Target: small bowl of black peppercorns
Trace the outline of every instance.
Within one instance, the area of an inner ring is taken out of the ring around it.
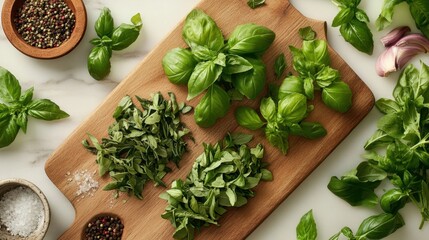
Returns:
[[[91,219],[86,225],[83,232],[81,239],[86,240],[96,240],[100,239],[113,240],[121,240],[124,229],[124,226],[121,219],[118,216],[110,214],[100,214]]]
[[[87,19],[85,7],[82,0],[5,0],[3,5],[2,14],[2,25],[6,36],[15,48],[28,56],[41,59],[54,59],[65,55],[74,49],[80,42],[86,30],[86,25]]]

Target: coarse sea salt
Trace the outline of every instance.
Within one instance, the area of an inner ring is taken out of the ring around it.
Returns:
[[[91,173],[87,170],[86,169],[84,170],[78,171],[74,174],[73,178],[73,182],[74,180],[78,186],[76,193],[77,196],[81,196],[81,194],[83,198],[86,195],[92,196],[93,193],[98,189],[99,185],[99,183],[91,177],[96,173]]]
[[[26,187],[18,187],[5,193],[0,200],[0,221],[13,236],[20,235],[18,236],[26,237],[30,235],[43,221],[44,216],[43,213],[43,206],[41,201],[37,194],[30,189]]]

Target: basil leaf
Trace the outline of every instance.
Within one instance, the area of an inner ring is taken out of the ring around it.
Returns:
[[[211,50],[218,52],[224,45],[224,39],[221,31],[213,20],[201,10],[195,9],[190,12],[186,18],[183,28],[182,33],[183,38],[187,45],[194,49],[197,46],[202,46],[206,47]]]
[[[62,111],[59,106],[50,100],[46,99],[36,99],[38,100],[33,100],[28,106],[28,114],[33,117],[38,119],[49,120],[55,120],[65,118],[69,116],[66,112]]]
[[[421,64],[421,69],[418,78],[414,78],[410,79],[410,82],[411,87],[414,95],[414,99],[419,99],[417,98],[425,93],[426,93],[429,87],[429,67],[425,64],[422,61]],[[413,81],[411,81],[411,80],[415,80]]]
[[[262,91],[265,85],[266,74],[265,71],[265,66],[261,59],[248,58],[247,60],[253,65],[253,69],[246,72],[235,74],[232,77],[232,81],[233,85],[238,91],[249,99],[255,99]]]
[[[19,102],[24,106],[25,106],[29,103],[30,103],[33,98],[33,96],[34,88],[32,87],[23,92],[21,96],[20,97]]]
[[[19,129],[19,127],[16,122],[16,118],[12,115],[8,115],[8,116],[1,118],[0,119],[0,133],[1,131],[0,138],[0,148],[6,147],[7,146],[11,144],[15,139],[18,133]]]
[[[410,12],[415,22],[418,29],[427,37],[429,37],[429,2],[425,0],[413,0],[411,1],[407,1],[409,5],[410,9]]]
[[[284,72],[286,68],[286,64],[285,55],[282,53],[276,57],[274,66],[274,70],[276,78],[280,78]]]
[[[91,51],[88,57],[87,62],[88,71],[93,78],[97,80],[100,80],[104,78],[110,73],[111,65],[110,61],[111,51],[108,47],[104,46],[95,46]]]
[[[238,55],[232,54],[228,54],[226,57],[226,66],[223,71],[223,73],[230,74],[234,74],[246,72],[252,69],[253,69],[253,65],[246,59],[245,58]]]
[[[138,13],[132,17],[133,25],[129,24],[122,24],[113,31],[111,39],[112,39],[112,50],[122,50],[128,47],[133,43],[135,42],[139,35],[142,27],[141,17],[139,13]]]
[[[201,62],[196,65],[194,70],[188,82],[188,95],[187,100],[191,100],[197,96],[212,85],[218,79],[222,72],[223,67],[216,64],[212,61],[208,61],[206,62]]]
[[[264,98],[261,100],[260,107],[260,111],[262,116],[268,121],[274,121],[276,120],[276,116],[277,108],[275,103],[272,98]]]
[[[403,219],[399,213],[395,214],[385,213],[380,214],[372,216],[364,220],[359,227],[356,233],[356,237],[360,238],[364,237],[370,239],[381,239],[386,237],[393,233],[400,228],[405,224]]]
[[[380,99],[376,101],[375,105],[379,111],[385,114],[393,113],[397,113],[401,111],[401,107],[394,101],[390,99],[382,98],[380,98]]]
[[[280,129],[276,123],[268,122],[264,131],[267,139],[272,145],[281,150],[283,154],[287,154],[287,152],[289,148],[288,140],[289,132],[288,130]]]
[[[394,138],[399,138],[403,136],[404,130],[403,125],[403,121],[401,117],[394,113],[392,113],[386,115],[379,119],[377,123],[377,127],[388,135]]]
[[[296,228],[296,230],[297,240],[316,240],[317,236],[317,229],[316,224],[314,220],[312,210],[311,210],[305,214],[301,217],[300,221]]]
[[[213,84],[208,90],[196,107],[194,114],[194,118],[196,122],[199,126],[206,127],[210,127],[214,125],[218,119],[224,117],[227,113],[229,109],[230,105],[230,99],[228,93],[216,84]]]
[[[336,177],[332,177],[328,185],[328,189],[337,196],[349,203],[352,206],[358,206],[362,205],[369,206],[375,206],[378,202],[377,196],[374,192],[374,189],[379,186],[380,182],[379,181],[375,182],[360,182],[356,180],[350,179],[341,179],[341,180]]]
[[[384,29],[392,23],[392,20],[394,11],[394,7],[399,4],[405,1],[406,0],[384,0],[382,10],[375,23],[375,25],[378,31],[380,31]]]
[[[325,104],[332,109],[342,113],[346,112],[351,108],[352,104],[352,94],[351,90],[347,84],[343,82],[335,82],[330,85],[322,90],[322,99]]]
[[[269,29],[265,27],[254,24],[244,24],[236,27],[230,36],[227,43],[229,48],[228,49],[228,53],[239,54],[239,55],[244,54],[261,53],[268,49],[270,45],[271,45],[275,38],[275,33]]]
[[[261,6],[265,4],[265,0],[248,0],[247,3],[247,4],[250,8],[254,9]]]
[[[299,34],[302,40],[308,40],[306,41],[314,40],[316,38],[317,34],[310,26],[306,26],[308,27],[300,28],[299,30]]]
[[[329,86],[334,82],[340,81],[340,76],[339,71],[328,66],[324,66],[317,74],[315,80],[317,85],[321,88],[325,88]]]
[[[369,23],[370,21],[368,15],[363,10],[359,9],[357,9],[355,15],[356,19],[360,21],[361,22],[365,23]]]
[[[27,113],[23,112],[19,113],[16,119],[16,124],[21,128],[24,133],[26,133],[27,129],[27,125],[28,121]]]
[[[366,23],[360,21],[354,18],[350,22],[343,24],[340,28],[340,32],[344,39],[352,45],[358,50],[367,54],[372,55],[374,46],[373,36],[369,28]]]
[[[21,95],[21,87],[18,81],[13,74],[9,72],[9,71],[2,67],[0,67],[0,99],[4,101],[5,102],[10,103],[16,101],[18,101]]]
[[[400,209],[404,207],[407,202],[408,198],[407,194],[402,192],[400,189],[391,189],[384,193],[380,199],[380,205],[384,212],[389,213],[397,213]]]
[[[337,14],[333,20],[332,25],[332,27],[338,27],[342,25],[343,24],[349,23],[354,17],[355,16],[355,12],[354,9],[350,8],[339,8],[341,9],[338,14]]]
[[[372,138],[368,139],[364,146],[365,151],[366,150],[370,150],[381,146],[386,146],[394,141],[394,138],[390,137],[388,134],[383,131],[379,130],[378,130],[370,137]]]
[[[167,53],[164,57],[162,61],[162,65],[165,73],[170,81],[174,84],[186,84],[189,80],[192,73],[197,63],[192,54],[188,49],[178,48],[174,48]]]
[[[291,135],[296,135],[311,139],[315,139],[318,138],[325,136],[327,133],[326,129],[320,123],[312,122],[303,122],[299,124],[294,124],[290,126]]]
[[[191,50],[192,50],[192,54],[195,59],[199,62],[203,61],[214,60],[218,54],[217,51],[210,50],[210,49],[204,46],[195,45]]]
[[[314,83],[313,79],[312,79],[308,77],[304,79],[304,91],[305,95],[308,99],[313,100],[314,98]]]
[[[304,81],[300,78],[296,76],[291,75],[291,76],[286,77],[279,88],[278,97],[280,99],[284,98],[286,96],[291,93],[298,93],[305,94],[304,89]]]
[[[323,40],[313,40],[311,41],[303,41],[302,52],[306,60],[309,61],[316,63],[325,65],[329,65],[330,64],[330,60],[329,55],[327,42]]]
[[[114,26],[114,21],[111,15],[111,13],[109,9],[105,7],[105,8],[102,9],[102,11],[99,16],[95,23],[95,30],[98,36],[101,38],[104,36],[106,36],[111,37],[113,32]]]
[[[304,95],[297,93],[292,93],[279,100],[278,104],[277,119],[278,123],[286,125],[299,122],[306,116],[307,112],[307,99]]]
[[[359,180],[361,182],[376,182],[381,181],[387,178],[387,174],[385,171],[378,167],[366,161],[360,163],[356,169],[356,171],[355,175]]]
[[[0,103],[0,120],[9,115],[10,115],[9,108],[7,105]]]
[[[256,111],[253,109],[249,107],[238,107],[235,112],[235,118],[238,124],[241,126],[251,130],[256,130],[264,126],[265,124],[260,118]]]

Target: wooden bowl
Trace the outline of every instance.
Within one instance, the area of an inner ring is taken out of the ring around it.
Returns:
[[[51,59],[60,57],[65,55],[74,49],[82,39],[86,29],[87,16],[84,4],[81,0],[63,0],[75,14],[75,26],[69,39],[65,41],[58,47],[49,48],[43,49],[32,46],[25,42],[17,31],[13,20],[19,8],[23,4],[25,0],[5,0],[3,6],[1,18],[4,32],[7,37],[13,46],[23,53],[33,58],[46,59]]]
[[[30,182],[26,180],[22,179],[6,179],[4,180],[0,180],[0,200],[5,193],[18,187],[24,187],[28,188],[34,192],[38,196],[42,203],[43,207],[43,212],[44,218],[36,229],[28,236],[24,238],[20,236],[13,236],[6,230],[4,226],[0,226],[0,239],[5,240],[24,240],[22,239],[31,240],[42,240],[46,234],[49,226],[50,220],[50,208],[47,200],[45,196],[37,186]]]

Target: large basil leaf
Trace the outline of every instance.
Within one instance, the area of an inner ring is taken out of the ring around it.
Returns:
[[[332,25],[332,27],[338,27],[349,22],[354,18],[355,14],[355,13],[354,9],[350,8],[341,8],[341,9],[338,14],[337,14],[333,20]]]
[[[201,62],[196,65],[194,70],[192,73],[188,82],[188,96],[187,100],[190,100],[197,96],[205,90],[212,86],[214,82],[218,79],[222,72],[223,67],[214,63],[214,61],[209,61],[205,62]]]
[[[122,24],[113,31],[111,39],[112,39],[112,49],[118,51],[118,50],[122,50],[126,48],[132,44],[134,42],[135,42],[139,35],[142,27],[142,23],[140,14],[139,13],[135,15],[134,15],[131,20],[133,24]]]
[[[278,104],[277,121],[282,124],[287,125],[300,122],[307,114],[307,99],[304,95],[297,93],[291,93],[283,98],[279,100]]]
[[[182,31],[182,35],[185,42],[192,48],[198,46],[202,46],[206,47],[211,50],[218,52],[222,48],[224,44],[224,39],[221,31],[214,21],[207,15],[201,10],[196,9],[191,11],[186,18],[184,26]]]
[[[19,129],[19,127],[14,116],[10,115],[7,116],[2,118],[0,118],[0,133],[1,131],[0,138],[0,148],[5,147],[11,144],[15,139],[18,133]]]
[[[111,51],[108,46],[95,46],[91,51],[89,55],[87,60],[87,64],[88,70],[90,74],[94,79],[99,80],[103,79],[105,77],[110,73],[111,65],[110,61]]]
[[[342,82],[337,82],[333,83],[329,86],[323,89],[322,94],[322,99],[325,104],[332,109],[342,113],[346,112],[351,108],[352,104],[352,92],[350,88],[346,83]]]
[[[235,54],[243,54],[260,53],[265,51],[271,45],[275,38],[275,33],[266,27],[254,24],[244,24],[236,27],[229,37],[228,42],[228,52]]]
[[[407,202],[408,198],[407,194],[402,192],[401,189],[397,189],[393,188],[395,189],[391,189],[384,193],[380,199],[380,205],[383,210],[387,213],[397,213],[400,209],[404,207]]]
[[[164,57],[162,61],[162,65],[165,73],[170,81],[175,84],[187,84],[195,67],[197,63],[192,54],[190,50],[181,48],[174,48],[167,53]]]
[[[327,133],[326,129],[320,123],[312,122],[303,122],[299,124],[293,124],[290,126],[290,130],[292,135],[296,135],[311,139],[314,139],[325,136]]]
[[[323,40],[314,40],[310,41],[303,41],[302,52],[306,60],[309,61],[316,63],[325,65],[329,65],[330,61],[328,49],[327,42]]]
[[[340,30],[341,35],[343,36],[345,40],[351,44],[358,50],[362,52],[366,53],[370,55],[373,53],[374,44],[373,40],[373,36],[369,28],[366,23],[360,21],[355,18],[348,23],[341,25]]]
[[[394,232],[405,224],[403,218],[399,213],[395,214],[383,213],[379,215],[372,216],[364,220],[359,227],[356,233],[356,237],[359,239],[382,239],[386,237]]]
[[[410,1],[407,1],[410,7],[410,11],[418,29],[421,30],[424,35],[429,38],[429,1],[425,0],[414,0]]]
[[[278,96],[279,99],[281,99],[285,97],[287,95],[291,93],[299,93],[304,94],[304,81],[300,78],[296,76],[291,75],[284,79],[279,89]]]
[[[250,70],[253,69],[253,65],[246,59],[245,58],[238,55],[232,54],[228,54],[226,57],[226,67],[225,67],[223,72],[227,74],[233,74],[242,73]]]
[[[261,100],[260,107],[260,111],[262,116],[268,121],[275,121],[276,119],[276,115],[277,109],[276,104],[272,98],[264,98]]]
[[[111,15],[111,13],[109,9],[105,7],[105,8],[102,9],[102,11],[99,16],[95,23],[95,30],[98,36],[101,38],[104,36],[106,36],[111,37],[114,29],[114,21]]]
[[[247,60],[252,64],[253,69],[249,71],[232,75],[232,82],[234,86],[238,91],[249,99],[254,99],[260,94],[264,87],[266,78],[265,66],[261,59],[248,58]]]
[[[367,141],[364,146],[365,151],[366,150],[370,150],[381,146],[386,146],[394,141],[394,138],[393,138],[383,131],[379,130],[377,130]]]
[[[382,10],[375,23],[375,25],[378,31],[385,29],[385,28],[391,24],[393,16],[394,11],[394,7],[400,3],[404,2],[406,0],[384,0]]]
[[[401,111],[401,107],[394,101],[390,99],[385,98],[381,98],[376,101],[375,105],[379,111],[385,114],[392,113],[397,113]]]
[[[311,210],[302,216],[299,223],[296,228],[296,230],[297,240],[316,240],[317,236],[317,231],[316,224],[314,220],[312,210]]]
[[[403,104],[409,100],[414,96],[411,92],[410,86],[412,82],[417,82],[419,77],[419,70],[415,68],[412,64],[408,64],[405,68],[401,73],[393,92],[393,96],[395,99],[399,104]]]
[[[256,130],[264,126],[265,124],[261,119],[255,110],[249,107],[238,107],[235,112],[235,118],[238,124],[241,126],[251,130]]]
[[[335,176],[330,178],[331,179],[328,185],[328,189],[337,196],[344,200],[353,206],[361,206],[359,205],[373,206],[378,203],[377,199],[377,195],[374,193],[374,189],[380,185],[380,181],[374,182],[360,182],[354,179],[339,179]]]
[[[9,71],[2,67],[0,67],[0,99],[4,101],[5,102],[11,102],[18,101],[20,97],[21,93],[21,87],[18,81],[13,74],[9,72]]]
[[[196,107],[195,109],[194,116],[196,123],[200,126],[205,127],[209,127],[214,125],[218,119],[226,115],[229,109],[230,105],[230,99],[228,93],[216,84],[213,84],[208,90]]]
[[[69,116],[66,112],[62,111],[59,106],[50,100],[46,99],[39,99],[32,101],[28,106],[28,114],[33,117],[38,119],[49,120],[55,120],[65,118]]]

